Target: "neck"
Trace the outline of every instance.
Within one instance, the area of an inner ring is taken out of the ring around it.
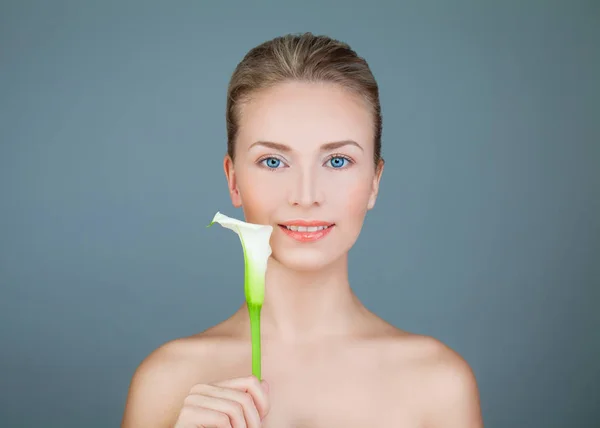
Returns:
[[[266,339],[288,342],[311,342],[330,337],[349,335],[356,330],[367,311],[350,288],[348,279],[347,258],[345,257],[322,270],[307,272],[292,271],[271,258],[268,263],[265,291],[265,299],[261,313],[261,335]],[[241,316],[248,321],[248,311],[245,302],[239,310]]]

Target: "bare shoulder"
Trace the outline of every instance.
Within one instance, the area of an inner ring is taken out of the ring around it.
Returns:
[[[186,397],[193,386],[199,383],[209,383],[220,379],[223,371],[219,369],[223,364],[224,347],[237,347],[235,341],[209,330],[200,334],[173,340],[162,345],[152,352],[139,364],[132,377],[130,384],[122,421],[122,428],[135,428],[139,427],[152,428],[163,428],[173,425]]]
[[[472,369],[465,359],[450,347],[433,337],[402,332],[397,334],[394,340],[400,367],[398,381],[401,382],[408,369],[412,374],[412,389],[416,394],[415,398],[419,401],[419,407],[423,409],[423,417],[428,427],[444,427],[479,428],[483,427],[477,382]]]
[[[173,425],[183,400],[193,385],[189,385],[189,377],[197,377],[197,371],[201,369],[194,365],[194,361],[208,360],[209,349],[201,338],[187,337],[174,340],[164,344],[148,355],[139,365],[133,375],[130,384],[122,422],[122,428],[152,427],[161,428]]]

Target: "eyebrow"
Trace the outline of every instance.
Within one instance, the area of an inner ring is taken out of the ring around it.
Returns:
[[[256,146],[261,146],[269,148],[283,152],[288,153],[293,151],[291,147],[285,144],[267,141],[257,141],[249,146],[249,150]],[[329,151],[337,149],[347,145],[355,146],[364,151],[364,149],[356,142],[352,140],[340,140],[342,141],[329,142],[324,144],[320,147],[321,151]]]

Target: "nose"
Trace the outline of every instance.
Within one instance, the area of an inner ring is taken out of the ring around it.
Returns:
[[[293,181],[290,186],[289,199],[290,205],[297,206],[306,207],[306,208],[322,204],[324,198],[321,180],[317,172],[309,168],[302,169],[298,168],[293,176]]]

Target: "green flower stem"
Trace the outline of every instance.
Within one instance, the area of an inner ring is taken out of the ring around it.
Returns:
[[[273,227],[269,225],[263,225],[248,223],[229,217],[217,212],[209,226],[216,222],[238,234],[244,252],[244,292],[249,312],[251,331],[252,359],[252,374],[261,380],[261,346],[260,315],[265,295],[265,278],[268,260],[272,251],[269,243]]]
[[[251,334],[252,354],[252,374],[262,381],[261,372],[261,346],[260,323],[260,317],[262,305],[247,303],[250,319]]]

